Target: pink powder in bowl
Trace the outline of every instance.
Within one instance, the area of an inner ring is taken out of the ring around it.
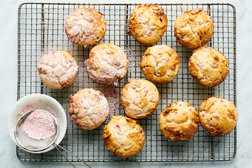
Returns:
[[[48,114],[42,111],[44,110],[41,109],[37,109],[29,115],[23,122],[22,126],[21,126],[24,132],[31,138],[37,140],[42,140],[50,137],[54,135],[55,135],[56,131],[56,127],[55,127],[53,118]]]
[[[48,107],[42,106],[38,107],[40,106],[36,106],[32,104],[29,104],[27,105],[22,109],[21,114],[23,114],[32,110],[38,109],[42,109],[49,112],[53,115],[56,116],[56,114],[53,110]]]

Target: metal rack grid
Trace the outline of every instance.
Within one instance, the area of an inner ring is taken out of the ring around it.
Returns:
[[[222,97],[228,99],[236,104],[236,17],[235,8],[229,4],[163,4],[158,5],[163,8],[168,18],[168,27],[166,32],[162,38],[157,44],[167,44],[177,51],[181,62],[181,66],[179,74],[172,82],[164,84],[157,84],[160,94],[160,102],[155,114],[145,119],[139,120],[139,124],[143,127],[146,137],[146,142],[141,152],[133,158],[123,159],[115,156],[107,150],[102,140],[103,126],[109,122],[112,115],[125,115],[123,109],[119,106],[120,98],[120,91],[130,78],[145,78],[137,64],[147,47],[136,42],[133,37],[127,35],[128,21],[132,10],[139,4],[81,4],[59,3],[24,3],[19,6],[18,19],[18,99],[26,95],[34,93],[41,93],[49,95],[60,101],[67,113],[68,109],[68,95],[76,93],[79,89],[90,87],[101,90],[109,100],[111,114],[105,123],[100,127],[92,131],[86,131],[78,129],[75,125],[70,122],[68,117],[68,128],[65,137],[61,143],[62,146],[71,151],[81,159],[92,162],[99,161],[141,161],[145,162],[174,161],[205,161],[230,160],[235,157],[237,147],[236,134],[236,128],[230,135],[219,137],[212,137],[200,126],[197,134],[191,140],[183,142],[171,142],[164,139],[159,129],[158,120],[159,115],[163,109],[167,107],[170,103],[179,100],[188,102],[197,108],[206,99],[211,96]],[[121,81],[118,87],[113,87],[95,83],[88,77],[83,61],[88,58],[89,49],[74,46],[67,38],[64,31],[64,25],[66,17],[76,8],[85,7],[93,8],[104,14],[104,17],[107,22],[107,31],[105,36],[101,42],[109,43],[110,42],[121,47],[128,52],[130,63],[127,76]],[[191,54],[191,50],[187,49],[179,44],[174,36],[173,29],[174,23],[177,17],[184,11],[200,7],[212,16],[215,27],[214,34],[211,41],[207,45],[212,47],[222,52],[228,58],[230,71],[228,76],[222,84],[212,88],[205,88],[198,85],[191,77],[188,73],[187,64],[189,58]],[[75,58],[80,67],[78,76],[72,86],[58,91],[52,90],[43,85],[37,73],[36,67],[40,56],[45,52],[52,50],[69,50]],[[17,147],[17,155],[20,160],[27,161],[38,161],[42,162],[47,161],[58,162],[67,161],[55,150],[42,154],[37,155],[26,153]],[[68,156],[69,161],[79,161],[75,158]]]

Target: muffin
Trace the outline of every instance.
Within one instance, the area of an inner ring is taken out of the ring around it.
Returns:
[[[214,49],[209,47],[204,46],[194,51],[188,62],[189,72],[191,75],[200,85],[208,87],[212,87],[217,85],[221,83],[227,77],[229,70],[229,65],[227,60],[225,56],[217,50]]]
[[[99,91],[98,90],[90,89],[86,88],[88,89],[83,89],[77,92],[74,96],[70,95],[69,98],[69,113],[71,121],[79,128],[85,130],[92,130],[100,126],[107,118],[109,114],[109,109],[108,102],[104,95]]]
[[[180,60],[177,54],[175,50],[174,50],[170,47],[166,45],[156,45],[148,48],[144,54],[142,60],[139,64],[140,68],[141,66],[142,71],[147,79],[157,83],[166,83],[172,81],[176,76],[178,74],[180,65],[179,66]]]
[[[108,149],[110,151],[114,154],[120,157],[125,158],[134,156],[139,153],[142,149],[144,145],[145,141],[145,138],[144,133],[142,127],[138,124],[137,124],[135,120],[122,116],[113,116],[111,120],[108,124],[104,126],[104,132],[103,136],[104,142]]]
[[[144,4],[146,5],[141,5],[135,8],[133,11],[132,15],[129,20],[129,35],[132,35],[139,43],[148,45],[153,44],[160,40],[164,33],[166,32],[168,21],[163,9],[155,5],[150,5]]]
[[[206,12],[202,11],[202,9],[198,8],[192,10],[184,12],[183,14],[179,16],[175,22],[174,29],[174,33],[180,44],[186,47],[191,49],[195,49],[205,45],[211,38],[213,34],[214,29],[214,25],[212,19]]]
[[[124,86],[121,92],[121,105],[124,109],[127,116],[135,119],[144,118],[148,116],[153,114],[157,107],[159,100],[159,94],[158,90],[154,84],[146,80],[142,79],[131,79],[129,83]]]
[[[107,44],[103,43],[92,48],[89,54],[89,59],[86,60],[85,63],[87,66],[87,70],[90,78],[92,79],[96,82],[109,85],[117,85],[120,80],[124,78],[127,72],[128,64],[127,54],[118,46],[115,45],[111,43]]]
[[[159,119],[159,123],[160,129],[162,132],[165,138],[170,140],[173,141],[179,141],[188,140],[192,138],[196,133],[198,129],[199,123],[199,119],[197,111],[192,105],[186,102],[174,102],[164,110],[162,112],[160,115]]]
[[[74,43],[74,45],[78,46],[82,46],[86,48],[94,45],[98,43],[104,36],[106,32],[106,22],[103,18],[102,16],[103,14],[93,9],[89,8],[78,8],[80,9],[76,9],[67,17],[65,27],[65,31],[67,35],[69,40]]]
[[[238,112],[234,104],[231,102],[227,100],[222,98],[210,97],[201,104],[199,110],[200,110],[199,114],[200,122],[204,129],[209,132],[212,136],[221,136],[229,134],[235,128],[238,118]]]
[[[76,61],[69,51],[63,51],[59,50],[61,51],[53,51],[45,53],[40,59],[37,67],[38,73],[41,79],[46,86],[52,89],[57,90],[70,86],[74,81],[78,73],[78,69],[79,69],[78,65]]]

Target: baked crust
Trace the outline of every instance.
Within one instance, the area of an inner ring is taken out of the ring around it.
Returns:
[[[205,45],[211,38],[213,34],[214,29],[214,25],[212,19],[206,12],[202,11],[202,9],[198,8],[192,10],[184,12],[183,14],[179,16],[175,22],[174,29],[174,33],[180,44],[186,47],[191,49],[195,49]]]
[[[142,69],[142,71],[147,79],[157,83],[166,83],[172,81],[177,75],[178,74],[180,65],[179,66],[180,60],[175,50],[174,50],[170,47],[166,45],[156,45],[148,48],[144,54],[142,60],[139,64],[139,65]]]
[[[104,142],[108,149],[110,151],[114,154],[120,157],[125,158],[134,156],[140,152],[141,151],[143,147],[145,142],[145,138],[144,133],[142,128],[135,120],[122,116],[113,116],[111,120],[108,124],[104,126],[104,132],[103,136]]]
[[[83,89],[79,91],[73,96],[71,94],[69,97],[69,113],[71,121],[75,124],[78,128],[86,130],[92,130],[100,126],[107,118],[109,114],[109,108],[107,99],[105,97],[100,91],[92,89]]]
[[[142,79],[131,79],[129,83],[124,86],[121,92],[121,105],[124,109],[127,116],[135,119],[144,118],[148,116],[153,114],[157,107],[159,100],[159,93],[157,88],[154,84],[149,81]]]
[[[74,43],[74,45],[78,46],[82,46],[86,48],[94,45],[98,43],[104,36],[106,32],[106,22],[103,18],[102,16],[103,14],[93,9],[89,8],[78,8],[80,9],[76,9],[67,17],[65,27],[65,31],[67,35],[69,40]]]
[[[140,43],[148,45],[153,44],[160,40],[164,33],[166,32],[168,21],[163,9],[155,5],[144,4],[144,5],[137,6],[133,11],[132,15],[129,20],[129,35],[131,35]]]
[[[61,50],[57,51],[53,51],[45,53],[44,55],[40,57],[40,59],[39,63],[37,67],[38,73],[41,79],[46,86],[52,89],[57,90],[70,86],[74,81],[78,73],[78,69],[79,69],[78,65],[76,61],[69,51],[64,51]]]
[[[204,46],[194,51],[188,62],[189,72],[192,76],[200,85],[208,87],[212,87],[217,85],[224,81],[228,74],[229,70],[229,65],[227,60],[225,56],[217,50],[214,49],[206,46]]]
[[[165,138],[170,140],[173,141],[178,141],[187,140],[191,139],[198,130],[199,123],[199,119],[197,111],[192,105],[186,102],[174,102],[164,110],[162,112],[160,115],[159,119],[159,123],[160,129],[162,132]]]
[[[234,104],[228,100],[221,98],[211,97],[201,103],[199,110],[200,110],[199,114],[200,122],[204,129],[209,132],[212,136],[221,136],[226,135],[233,131],[235,127],[238,120],[238,112]]]
[[[99,83],[101,83],[111,85],[117,85],[121,79],[123,79],[127,73],[128,63],[127,55],[120,47],[110,43],[108,44],[102,43],[92,48],[89,54],[89,59],[86,60],[85,63],[87,66],[87,70],[90,78]]]

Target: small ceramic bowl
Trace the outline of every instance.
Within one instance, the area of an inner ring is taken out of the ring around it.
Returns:
[[[32,94],[24,97],[17,101],[12,110],[9,117],[8,124],[9,133],[11,138],[18,147],[14,134],[15,128],[18,120],[21,114],[22,109],[24,109],[27,105],[31,104],[37,107],[46,108],[48,108],[54,111],[58,120],[59,128],[59,132],[55,142],[57,145],[61,142],[65,135],[67,127],[67,121],[66,114],[63,108],[60,103],[53,98],[49,96],[42,94]],[[54,147],[55,146],[51,146],[43,151],[35,152],[28,151],[22,148],[24,150],[31,153],[44,153],[49,151],[53,149]]]

